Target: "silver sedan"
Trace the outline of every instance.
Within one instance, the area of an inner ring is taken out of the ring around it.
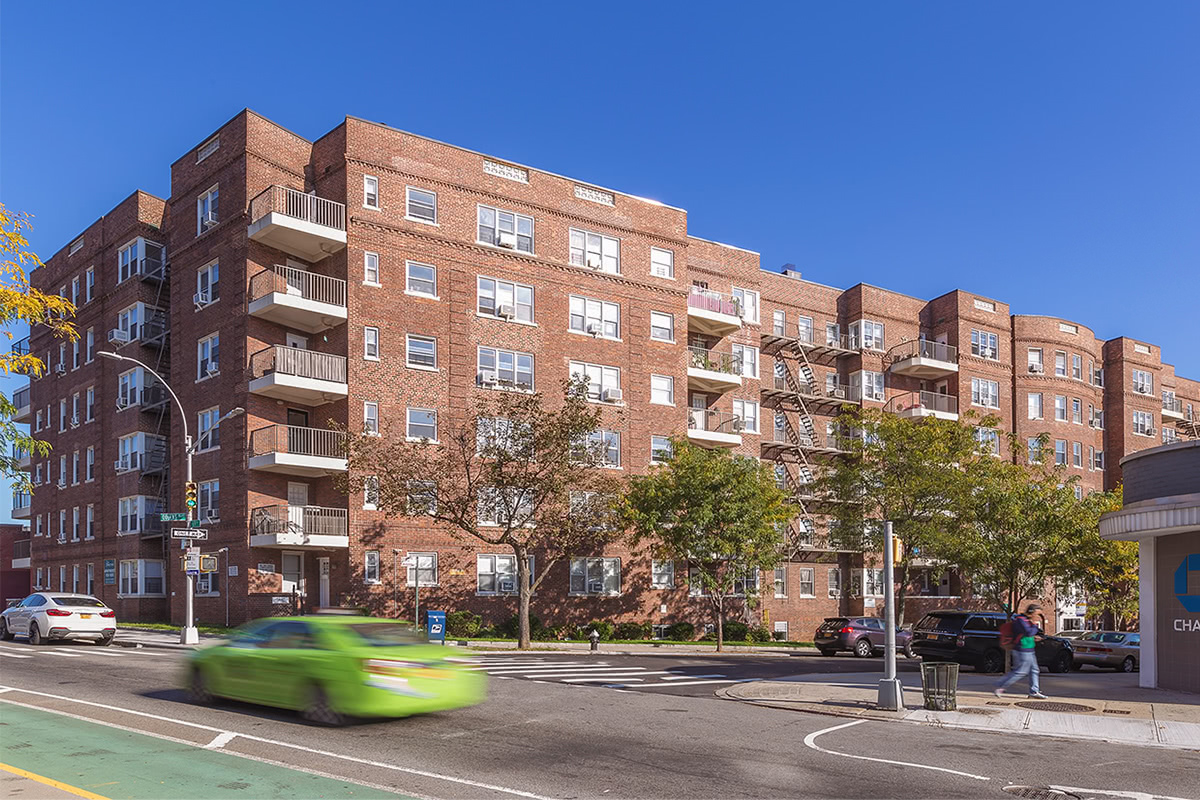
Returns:
[[[1112,668],[1126,672],[1133,672],[1138,669],[1140,662],[1140,634],[1135,632],[1092,631],[1073,641],[1073,667],[1077,670],[1084,664]]]

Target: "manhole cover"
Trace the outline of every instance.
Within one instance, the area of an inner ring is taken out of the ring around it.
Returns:
[[[1004,786],[1003,791],[1028,800],[1082,800],[1078,795],[1047,787],[1040,787],[1016,785]]]
[[[1069,703],[1050,701],[1022,701],[1014,703],[1014,705],[1026,709],[1033,710],[1059,712],[1094,712],[1096,709],[1092,707],[1080,704]]]

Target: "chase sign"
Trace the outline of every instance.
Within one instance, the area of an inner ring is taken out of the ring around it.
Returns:
[[[1200,573],[1200,553],[1192,553],[1183,558],[1174,574],[1174,593],[1181,604],[1189,613],[1200,613],[1200,594],[1188,594],[1189,573]]]

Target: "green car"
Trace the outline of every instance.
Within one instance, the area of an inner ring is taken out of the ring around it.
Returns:
[[[400,717],[473,705],[485,700],[487,677],[448,657],[446,648],[418,640],[405,624],[392,620],[355,616],[314,616],[259,619],[236,629],[225,643],[199,649],[187,661],[186,686],[194,703],[209,704],[219,697],[300,711],[304,719],[322,725],[342,725],[351,717]]]

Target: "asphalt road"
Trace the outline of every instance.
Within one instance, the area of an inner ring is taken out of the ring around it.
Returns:
[[[33,648],[19,640],[0,645],[0,716],[8,702],[44,709],[406,793],[430,797],[653,797],[1012,798],[1001,788],[1009,783],[1084,787],[1084,797],[1111,798],[1118,792],[1143,792],[1145,797],[1198,798],[1200,755],[1167,749],[946,730],[900,723],[853,720],[749,706],[715,698],[711,692],[729,683],[633,689],[629,676],[654,671],[674,675],[720,674],[732,679],[879,667],[879,662],[837,658],[602,656],[600,667],[624,669],[622,682],[599,685],[525,676],[492,680],[489,701],[473,708],[403,720],[362,723],[339,729],[309,727],[292,714],[235,703],[209,708],[190,705],[177,685],[184,654],[174,651],[100,648],[85,644]],[[535,667],[566,661],[587,661],[576,654],[537,654]],[[219,798],[222,792],[197,788],[196,795]],[[645,675],[642,683],[663,684],[662,675]],[[510,652],[484,663],[491,672]]]

